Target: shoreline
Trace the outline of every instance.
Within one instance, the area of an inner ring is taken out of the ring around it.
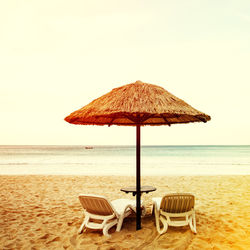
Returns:
[[[17,177],[34,176],[32,177],[40,176],[49,177],[47,176],[62,177],[92,177],[96,176],[109,177],[118,177],[116,178],[123,177],[132,177],[136,178],[136,173],[132,174],[125,175],[113,174],[114,175],[108,174],[103,174],[103,173],[98,175],[94,174],[15,174],[1,174],[0,172],[0,177]],[[160,174],[156,175],[152,174],[143,174],[143,177],[141,174],[141,178],[146,177],[177,177],[175,178],[180,177],[233,177],[233,176],[237,177],[250,176],[250,174],[244,174],[244,175],[240,173],[238,174],[216,174],[218,175],[212,174],[179,174],[181,175],[173,174],[167,174],[163,173],[165,174]]]
[[[250,175],[244,176],[239,175],[193,176],[141,176],[142,185],[151,185],[158,189],[154,192],[142,195],[147,208],[147,216],[142,219],[142,230],[135,231],[135,217],[125,219],[121,232],[115,232],[115,227],[110,230],[111,238],[107,238],[99,232],[88,231],[79,235],[77,232],[82,222],[83,217],[82,208],[78,199],[78,193],[92,193],[106,196],[110,200],[121,198],[135,199],[131,194],[126,194],[120,191],[120,187],[135,185],[135,176],[96,176],[56,175],[0,175],[0,249],[7,249],[127,249],[225,249],[250,249],[250,228],[249,224],[250,218],[249,210],[250,204],[249,198],[250,194]],[[188,227],[175,228],[170,226],[166,234],[158,235],[154,222],[154,216],[150,215],[153,197],[161,196],[173,192],[187,192],[195,194],[195,206],[197,222],[197,235],[194,235]]]

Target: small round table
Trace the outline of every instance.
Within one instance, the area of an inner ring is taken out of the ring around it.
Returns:
[[[129,187],[121,188],[120,191],[122,191],[126,193],[130,193],[130,191],[133,195],[134,196],[136,195],[137,191],[136,192],[136,188],[134,185],[133,187]],[[156,188],[152,186],[141,186],[141,194],[143,193],[147,193],[152,192],[156,190]]]

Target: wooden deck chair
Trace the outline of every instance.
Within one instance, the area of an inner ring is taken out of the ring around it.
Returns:
[[[168,194],[161,198],[153,198],[153,202],[155,217],[157,231],[161,234],[165,233],[169,226],[182,226],[189,225],[192,232],[197,234],[196,227],[196,223],[194,207],[195,199],[194,195],[185,193],[177,193],[173,194]],[[160,222],[163,226],[161,229]]]
[[[126,199],[119,199],[109,202],[104,196],[84,194],[80,194],[79,199],[81,204],[84,209],[84,213],[85,217],[83,222],[79,230],[80,234],[85,228],[96,229],[102,229],[105,236],[109,236],[108,231],[110,228],[117,224],[116,232],[121,230],[121,229],[124,218],[130,215],[132,211],[136,212],[136,205],[135,201]]]

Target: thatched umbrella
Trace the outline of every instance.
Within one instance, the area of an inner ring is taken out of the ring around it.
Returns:
[[[136,222],[136,226],[137,230],[141,228],[140,191],[141,187],[140,180],[140,126],[149,125],[169,125],[177,123],[202,122],[208,122],[211,118],[209,116],[195,109],[180,99],[170,93],[161,87],[139,81],[134,82],[114,89],[110,92],[96,99],[82,108],[72,113],[64,119],[66,121],[73,124],[90,125],[113,125],[136,126],[136,191],[137,189],[136,198],[137,209]]]

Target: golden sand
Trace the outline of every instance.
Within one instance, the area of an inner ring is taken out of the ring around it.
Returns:
[[[135,198],[130,194],[126,194],[120,191],[121,187],[134,185],[135,177],[122,177],[60,176],[0,176],[0,249],[106,249],[224,249],[250,249],[250,176],[214,176],[156,177],[146,177],[142,178],[142,184],[155,186],[158,191],[142,195],[147,207],[147,216],[142,219],[142,230],[135,231],[135,217],[125,218],[121,232],[115,232],[115,226],[110,231],[112,238],[104,237],[100,231],[88,231],[82,234],[77,233],[83,218],[82,208],[78,200],[78,193],[90,193],[104,195],[111,200],[119,198]],[[163,195],[170,192],[192,192],[196,198],[197,235],[193,234],[188,226],[179,228],[169,227],[167,233],[161,236],[157,233],[154,222],[154,217],[150,215],[152,202],[150,198]]]

